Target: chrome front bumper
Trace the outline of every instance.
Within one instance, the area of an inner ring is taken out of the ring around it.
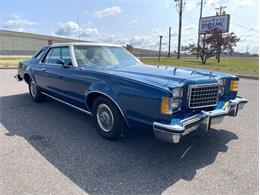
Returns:
[[[177,122],[171,124],[167,124],[156,122],[153,123],[153,130],[155,137],[161,140],[173,143],[179,143],[180,139],[182,136],[187,134],[194,130],[199,129],[197,128],[202,128],[206,131],[210,130],[211,125],[218,124],[222,122],[225,116],[229,116],[233,117],[237,116],[238,110],[242,110],[244,106],[248,101],[242,97],[238,97],[235,99],[227,102],[220,108],[210,111],[201,111],[201,113],[195,115],[181,120]]]

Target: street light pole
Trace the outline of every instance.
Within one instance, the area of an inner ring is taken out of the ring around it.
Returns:
[[[162,38],[163,36],[161,34],[160,38],[159,49],[159,54],[158,59],[160,62],[161,54],[161,50]]]
[[[168,45],[169,43],[168,48],[168,59],[170,57],[171,49],[171,27],[169,27],[169,41]]]

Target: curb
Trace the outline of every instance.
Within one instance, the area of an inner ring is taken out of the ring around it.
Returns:
[[[0,70],[6,70],[11,69],[9,70],[16,69],[18,68],[16,67],[0,67]]]
[[[236,74],[236,76],[240,77],[238,78],[250,79],[255,80],[259,80],[259,77],[257,76],[246,75],[242,75]]]

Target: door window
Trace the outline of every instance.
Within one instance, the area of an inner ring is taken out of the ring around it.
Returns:
[[[61,59],[64,60],[66,65],[72,65],[70,53],[69,47],[57,47],[50,49],[50,50],[47,54],[44,60],[44,63],[51,64],[57,64],[57,60]]]
[[[69,47],[62,47],[61,50],[61,57],[65,62],[65,64],[69,65],[73,65],[72,64],[70,53]]]

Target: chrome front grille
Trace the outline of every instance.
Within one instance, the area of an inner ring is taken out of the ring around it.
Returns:
[[[210,84],[204,85],[191,85],[189,88],[189,102],[188,106],[193,109],[198,108],[209,107],[216,106],[218,99],[218,94],[219,84]]]

